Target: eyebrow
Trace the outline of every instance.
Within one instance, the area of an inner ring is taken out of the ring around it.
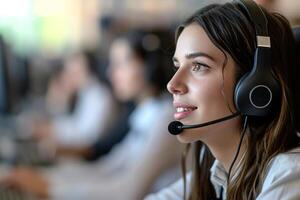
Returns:
[[[213,57],[203,52],[193,52],[195,53],[190,53],[185,55],[186,58],[189,59],[199,57],[205,57],[213,61],[215,60]],[[175,57],[172,58],[173,62],[178,62],[178,59]]]

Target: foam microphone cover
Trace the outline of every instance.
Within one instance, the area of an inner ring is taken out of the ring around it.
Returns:
[[[183,124],[181,122],[177,121],[174,121],[170,123],[168,127],[168,131],[173,135],[177,135],[181,133],[183,131],[182,126],[183,128]]]

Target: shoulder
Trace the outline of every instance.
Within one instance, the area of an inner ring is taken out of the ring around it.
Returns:
[[[300,170],[300,147],[299,147],[292,150],[278,155],[273,158],[269,165],[268,175],[266,176],[273,176],[282,174],[282,172],[296,170]]]
[[[280,196],[280,199],[291,199],[300,198],[300,192],[299,188],[300,182],[300,148],[296,148],[288,152],[283,153],[278,155],[273,158],[269,165],[265,179],[263,185],[261,193],[257,199],[261,200],[262,199],[278,199]]]
[[[94,78],[93,78],[89,80],[88,81],[84,87],[83,86],[79,92],[79,98],[84,99],[87,101],[92,101],[98,104],[99,104],[100,101],[101,103],[108,102],[113,102],[113,98],[112,93],[108,87],[108,86]]]

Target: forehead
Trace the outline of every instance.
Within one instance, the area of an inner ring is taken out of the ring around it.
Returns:
[[[184,28],[177,41],[175,55],[174,53],[174,57],[178,58],[182,57],[191,53],[200,52],[201,52],[205,53],[209,55],[217,62],[223,61],[224,60],[224,56],[221,50],[216,47],[212,42],[204,30],[201,26],[195,23],[192,23]]]

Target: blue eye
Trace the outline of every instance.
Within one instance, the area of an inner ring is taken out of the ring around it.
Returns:
[[[208,69],[209,68],[210,68],[208,65],[201,63],[196,62],[198,63],[193,63],[192,70],[193,71],[197,72],[198,71],[203,71]]]

